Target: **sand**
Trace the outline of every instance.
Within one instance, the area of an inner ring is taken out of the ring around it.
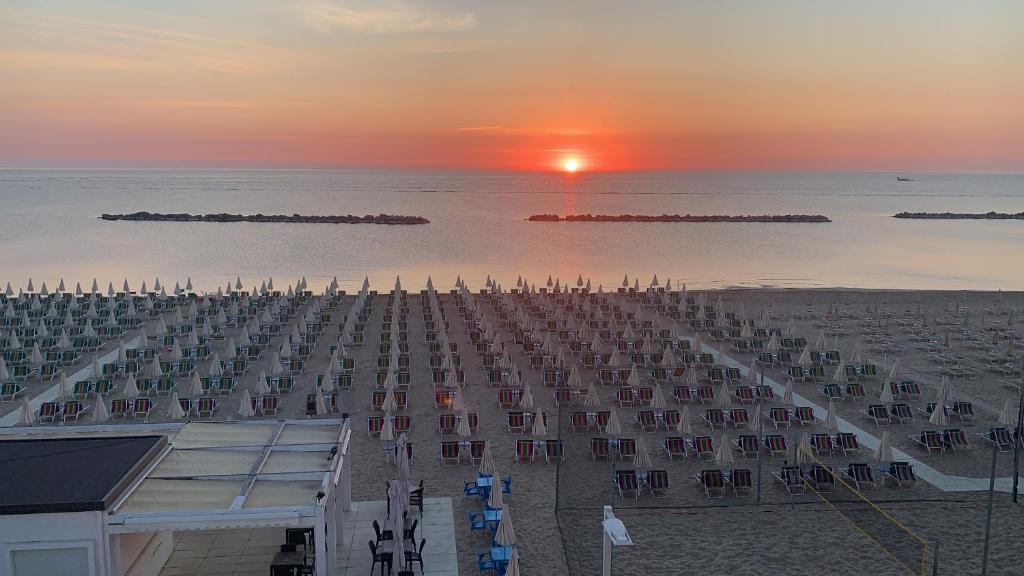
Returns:
[[[668,461],[661,446],[665,430],[643,434],[656,468],[668,469],[671,485],[667,498],[622,500],[613,494],[612,469],[631,466],[591,461],[587,445],[594,432],[568,432],[566,408],[562,433],[567,455],[557,483],[559,514],[555,513],[557,466],[543,462],[514,464],[515,436],[507,431],[505,411],[498,406],[496,390],[486,385],[482,363],[470,344],[467,328],[450,295],[441,296],[453,343],[457,343],[466,375],[465,401],[480,418],[479,439],[489,439],[499,474],[513,476],[513,490],[505,499],[514,519],[524,574],[593,574],[599,571],[601,506],[612,502],[637,545],[616,550],[615,574],[677,574],[681,572],[735,574],[819,574],[823,567],[833,574],[904,574],[907,570],[873,544],[860,528],[813,494],[789,497],[771,477],[783,458],[763,459],[761,507],[750,497],[708,501],[691,476],[715,463],[693,459]],[[839,290],[730,290],[707,292],[709,306],[720,295],[728,311],[742,303],[749,317],[759,316],[762,307],[774,327],[784,328],[792,318],[795,332],[814,343],[818,330],[805,312],[823,315],[830,304],[838,304],[851,335],[838,338],[838,348],[846,355],[859,343],[870,361],[882,365],[882,356],[868,350],[860,320],[868,307],[889,310],[889,331],[907,346],[899,357],[907,376],[922,384],[922,398],[911,402],[915,410],[930,401],[942,377],[926,353],[915,348],[899,324],[929,317],[927,329],[940,344],[947,328],[956,333],[981,330],[981,324],[1007,323],[1009,310],[1024,308],[1024,294]],[[488,536],[469,530],[465,515],[483,508],[479,498],[463,496],[463,481],[477,477],[474,465],[440,465],[438,430],[419,293],[408,295],[412,385],[409,391],[410,439],[414,445],[413,482],[423,479],[428,497],[452,497],[461,574],[476,574],[477,554],[488,549]],[[878,488],[866,494],[925,541],[941,540],[940,574],[979,572],[986,496],[983,492],[944,493],[921,481],[912,489]],[[991,454],[977,433],[994,425],[1006,397],[1018,395],[1019,381],[985,371],[984,350],[967,350],[966,364],[980,370],[980,379],[954,382],[952,398],[974,402],[978,423],[966,427],[974,447],[962,453],[926,456],[907,436],[930,427],[926,421],[889,427],[894,445],[945,474],[987,478]],[[393,464],[384,461],[381,441],[365,434],[387,293],[378,295],[366,326],[366,345],[349,350],[357,365],[353,389],[342,394],[341,405],[353,420],[354,500],[383,500],[386,480],[393,476]],[[282,396],[280,418],[305,417],[305,399],[330,356],[328,346],[337,340],[339,324],[354,297],[344,296],[291,395]],[[1024,514],[1005,494],[998,494],[989,574],[1014,574],[1017,567],[1010,534],[1024,528]],[[537,406],[554,416],[558,414],[550,388],[543,386],[541,371],[533,370],[506,330],[499,332],[533,390]],[[242,389],[251,388],[258,372],[268,366],[268,353],[239,379],[238,391],[222,398],[218,418],[235,419]],[[838,415],[876,434],[880,433],[858,413],[863,403],[846,402],[837,405]],[[625,437],[640,437],[634,419],[638,408],[617,409]],[[941,326],[955,306],[970,310],[969,326]],[[835,467],[872,458],[868,452],[854,457],[833,456],[824,460]],[[796,384],[796,391],[821,403],[816,384]],[[863,524],[884,523],[879,516],[843,510]],[[151,422],[165,421],[167,398],[159,398]],[[692,408],[695,434],[707,433],[698,405]],[[998,464],[998,476],[1011,475],[1011,457],[1003,454]],[[884,544],[897,548],[912,540],[899,532]],[[497,313],[490,304],[484,306],[489,323],[497,325]],[[786,381],[780,368],[766,373],[778,382]],[[598,388],[607,407],[613,389]],[[737,465],[756,471],[757,461],[737,461]],[[751,355],[727,353],[746,366]],[[49,384],[30,384],[30,394],[37,394]],[[596,378],[593,371],[582,372],[585,384]],[[869,397],[877,395],[876,384],[867,384]],[[1022,333],[1019,311],[1012,328]],[[552,418],[548,438],[558,435]],[[792,447],[798,431],[787,432]],[[12,408],[9,403],[0,405],[0,414]],[[738,433],[730,428],[724,434],[732,439]]]

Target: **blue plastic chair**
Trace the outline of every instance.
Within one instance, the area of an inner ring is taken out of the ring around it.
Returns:
[[[501,480],[502,484],[502,494],[511,494],[512,482],[513,480],[511,475],[508,475],[505,479]]]
[[[479,489],[475,481],[464,481],[464,492],[465,496],[479,495]]]
[[[483,530],[485,527],[485,523],[484,518],[482,514],[475,514],[471,511],[466,513],[467,514],[471,531],[479,530]]]
[[[483,572],[488,570],[497,572],[497,565],[494,561],[490,559],[489,553],[478,553],[478,561],[479,571]]]

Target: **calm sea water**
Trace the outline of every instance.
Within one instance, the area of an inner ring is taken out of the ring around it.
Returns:
[[[29,277],[54,287],[57,280],[106,283],[172,281],[191,276],[198,289],[213,290],[240,275],[247,287],[272,274],[281,284],[302,275],[319,288],[336,274],[344,287],[356,287],[365,273],[379,286],[390,286],[399,274],[407,287],[420,288],[430,273],[439,286],[450,286],[458,273],[479,287],[488,273],[510,286],[519,274],[540,284],[550,274],[574,281],[580,272],[606,287],[618,285],[624,273],[648,281],[653,273],[695,286],[863,287],[868,288],[1024,289],[1024,221],[910,221],[891,218],[897,211],[1024,211],[1024,174],[914,174],[914,182],[897,182],[894,173],[692,173],[560,174],[338,170],[174,170],[76,171],[0,170],[0,281],[23,287]],[[106,222],[97,218],[101,212],[195,212],[422,215],[433,222],[424,226],[166,223]],[[524,219],[535,213],[587,213],[825,214],[834,220],[832,224],[757,224],[529,223]]]

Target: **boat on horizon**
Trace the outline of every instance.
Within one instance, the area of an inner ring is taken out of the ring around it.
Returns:
[[[897,176],[897,181],[904,182],[910,182],[914,180],[912,178],[906,177]]]

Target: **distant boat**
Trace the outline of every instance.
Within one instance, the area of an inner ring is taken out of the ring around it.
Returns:
[[[897,176],[897,181],[904,182],[910,182],[914,180],[908,177],[901,177]]]

